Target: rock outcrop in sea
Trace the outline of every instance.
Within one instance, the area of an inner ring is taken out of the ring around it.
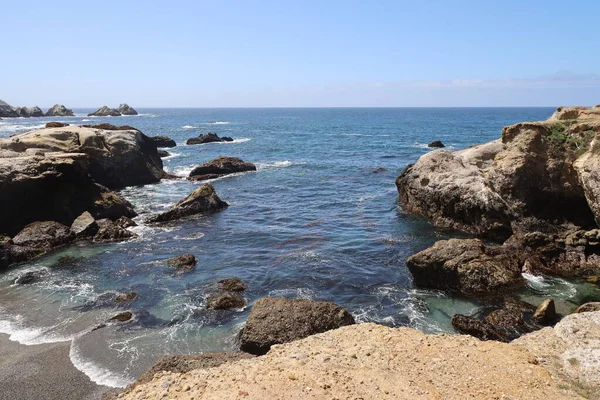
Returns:
[[[201,134],[197,137],[191,138],[186,141],[186,145],[191,145],[211,143],[218,142],[232,142],[234,138],[228,137],[220,137],[214,133],[210,132],[206,134]]]
[[[205,184],[196,189],[184,199],[180,201],[165,212],[150,218],[148,222],[164,222],[176,220],[203,213],[220,211],[228,207],[228,204],[219,198],[214,187],[210,184]]]
[[[176,142],[171,138],[167,136],[153,136],[155,137],[150,137],[151,140],[153,140],[158,148],[169,148],[176,147]]]
[[[246,162],[236,157],[229,157],[221,156],[194,168],[190,173],[188,179],[190,180],[199,181],[218,178],[219,177],[235,173],[252,171],[256,171],[256,167],[254,164]]]
[[[60,104],[56,104],[48,110],[45,114],[45,116],[73,116],[75,115],[73,111]]]
[[[122,104],[121,103],[117,109],[118,112],[123,115],[138,115],[138,112],[132,107],[125,103]]]
[[[87,116],[121,116],[121,112],[115,109],[112,109],[106,106],[102,106],[97,110],[91,113],[88,113]]]
[[[0,100],[0,117],[8,118],[19,117],[19,113],[11,106],[7,103],[2,100]]]

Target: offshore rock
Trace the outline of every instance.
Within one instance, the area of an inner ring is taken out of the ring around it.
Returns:
[[[246,290],[248,286],[245,282],[240,279],[236,277],[224,279],[218,281],[219,289],[226,291],[235,292],[240,292]]]
[[[19,117],[19,113],[11,106],[7,103],[1,100],[0,101],[0,117],[11,118],[15,117]]]
[[[441,141],[437,140],[428,144],[428,147],[433,148],[442,148],[446,147]]]
[[[246,301],[241,294],[237,293],[213,293],[208,295],[207,300],[207,309],[220,310],[236,309],[244,307],[246,305]]]
[[[261,355],[267,353],[272,345],[285,343],[304,338],[312,335],[355,323],[354,319],[350,313],[343,308],[331,302],[321,302],[310,300],[292,300],[281,298],[261,298],[254,303],[246,325],[243,329],[240,336],[241,350],[252,354]]]
[[[153,136],[155,137],[150,137],[151,140],[153,140],[158,148],[167,148],[176,147],[176,142],[171,138],[167,136]]]
[[[94,112],[87,114],[87,116],[121,116],[120,112],[114,109],[112,109],[106,106],[103,106]]]
[[[173,206],[167,211],[149,219],[149,222],[165,222],[179,219],[202,213],[220,211],[229,206],[228,204],[219,198],[214,188],[211,184],[205,184],[193,191],[190,195]]]
[[[56,104],[48,110],[45,114],[45,116],[49,117],[50,116],[75,116],[75,115],[72,110],[67,108],[63,105],[60,104]]]
[[[138,115],[138,112],[132,107],[125,103],[122,104],[121,103],[117,109],[118,112],[123,115]]]
[[[228,137],[220,137],[214,133],[210,132],[206,134],[202,134],[197,137],[188,139],[186,142],[187,145],[191,145],[211,143],[218,142],[232,142],[234,138]]]
[[[174,268],[180,270],[190,271],[195,269],[197,261],[194,255],[190,254],[182,254],[184,255],[177,256],[167,260],[168,267]]]
[[[256,167],[254,164],[246,162],[236,157],[229,157],[221,156],[194,168],[191,172],[188,179],[193,180],[200,180],[213,179],[222,176],[240,172],[256,171]]]

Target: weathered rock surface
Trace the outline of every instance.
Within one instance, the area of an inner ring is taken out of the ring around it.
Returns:
[[[45,128],[59,128],[69,126],[69,124],[68,123],[56,122],[48,122],[45,126]]]
[[[125,303],[130,302],[137,298],[138,294],[134,292],[128,292],[124,293],[118,293],[115,297],[114,301],[117,303]]]
[[[127,186],[158,182],[164,175],[162,168],[162,161],[158,155],[156,146],[152,140],[136,129],[122,130],[111,130],[94,127],[68,126],[69,127],[46,128],[19,134],[7,139],[0,139],[0,146],[4,151],[0,153],[0,157],[6,156],[7,151],[23,154],[34,149],[39,152],[46,153],[58,152],[63,153],[83,153],[87,155],[89,166],[88,172],[96,182],[111,188],[120,188]]]
[[[122,104],[121,103],[117,109],[118,112],[123,115],[138,115],[138,112],[132,107],[125,103]]]
[[[555,304],[553,299],[546,299],[539,305],[534,314],[533,318],[543,325],[550,325],[557,321],[558,317],[555,308]]]
[[[321,302],[309,300],[292,300],[281,298],[261,298],[254,303],[247,322],[241,333],[240,340],[241,350],[253,354],[259,355],[267,353],[271,347],[276,344],[286,343],[312,335],[355,323],[354,319],[350,313],[343,308],[331,302]]]
[[[11,118],[15,117],[19,117],[19,113],[11,106],[7,103],[1,100],[0,101],[0,117]]]
[[[218,281],[219,289],[226,291],[235,292],[240,292],[246,290],[248,286],[244,281],[236,277],[224,279]]]
[[[124,312],[122,312],[109,319],[109,321],[125,322],[131,320],[133,317],[133,313],[128,311]]]
[[[213,293],[208,295],[206,300],[208,309],[219,310],[224,310],[241,308],[246,305],[246,301],[241,294],[236,292],[232,293],[226,292],[221,293]]]
[[[72,110],[67,108],[63,105],[59,104],[56,104],[48,110],[45,114],[45,116],[73,116],[75,115]]]
[[[576,308],[573,312],[573,313],[577,313],[592,312],[600,311],[600,302],[590,302],[582,305]]]
[[[171,138],[167,136],[153,136],[155,137],[150,137],[151,140],[153,140],[158,148],[169,148],[176,147],[176,142]]]
[[[129,389],[123,399],[155,398],[219,400],[228,399],[373,399],[426,400],[436,399],[453,400],[475,399],[580,400],[584,398],[571,391],[561,388],[563,381],[554,381],[548,370],[538,365],[527,350],[518,345],[493,342],[483,342],[468,336],[446,335],[426,335],[410,328],[390,328],[367,323],[344,327],[290,343],[274,346],[267,355],[251,359],[228,362],[212,368],[195,369],[187,373],[160,372]]]
[[[470,295],[477,294],[496,293],[515,288],[525,283],[521,273],[523,259],[516,250],[501,246],[487,246],[477,239],[451,239],[449,240],[439,241],[431,247],[408,258],[406,262],[417,286],[438,289],[455,291]]]
[[[154,217],[150,218],[149,222],[163,222],[175,220],[206,212],[214,212],[222,210],[229,205],[218,197],[214,188],[211,184],[205,184],[193,191],[190,195],[173,206],[167,211]]]
[[[75,238],[75,234],[71,231],[69,227],[60,223],[52,221],[33,222],[22,229],[12,240],[14,245],[28,247],[47,249],[49,249],[72,242]]]
[[[94,236],[98,231],[99,227],[96,221],[92,215],[87,211],[86,211],[74,220],[71,226],[71,230],[79,239],[84,238],[90,238]]]
[[[111,242],[127,240],[138,236],[134,233],[122,228],[109,219],[105,218],[96,221],[98,228],[98,232],[94,235],[93,240],[95,242]]]
[[[106,106],[102,106],[102,107],[95,111],[91,113],[87,114],[87,116],[121,116],[121,113],[115,109],[112,109]]]
[[[200,180],[213,179],[222,176],[240,172],[256,171],[256,167],[254,164],[246,162],[236,157],[229,157],[221,156],[194,168],[191,172],[188,179],[197,181]]]
[[[43,117],[44,115],[43,111],[42,111],[39,107],[36,106],[32,107],[17,107],[13,109],[18,113],[20,117],[28,118],[33,117]]]
[[[48,250],[41,248],[36,248],[32,247],[20,246],[9,244],[0,244],[0,270],[2,270],[14,264],[15,264],[27,261],[35,257],[45,253]]]
[[[184,255],[177,256],[167,260],[168,267],[174,268],[179,270],[183,270],[190,271],[195,269],[197,261],[194,255],[190,254],[182,254]]]
[[[211,143],[218,142],[232,142],[234,138],[228,137],[220,137],[214,133],[210,132],[206,134],[201,134],[197,137],[188,139],[186,142],[187,145],[191,145]]]

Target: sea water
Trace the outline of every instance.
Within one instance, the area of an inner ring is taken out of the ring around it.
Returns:
[[[421,108],[357,109],[141,109],[138,116],[110,117],[86,117],[88,110],[76,110],[76,117],[3,119],[0,123],[0,138],[43,126],[46,122],[130,124],[150,136],[168,135],[178,143],[164,160],[165,171],[185,177],[193,167],[221,155],[238,157],[257,165],[257,171],[212,180],[219,196],[231,205],[224,211],[160,226],[144,224],[144,219],[166,209],[192,192],[200,183],[173,179],[150,185],[127,188],[119,192],[136,206],[139,238],[118,244],[75,244],[0,274],[0,330],[23,344],[70,340],[72,363],[97,383],[121,387],[131,382],[162,355],[236,350],[236,339],[255,300],[268,296],[332,301],[347,308],[359,322],[371,321],[395,327],[408,326],[431,333],[452,332],[450,320],[455,313],[477,315],[486,305],[476,300],[414,287],[405,263],[406,258],[440,240],[459,234],[438,231],[424,219],[406,214],[398,204],[395,179],[405,166],[431,150],[426,143],[440,139],[451,151],[498,138],[503,126],[517,122],[547,119],[553,108]],[[558,302],[559,311],[567,312],[580,302],[600,296],[594,286],[562,279],[527,276],[528,288],[517,295],[535,304],[550,295]],[[206,310],[206,295],[217,291],[217,280],[237,276],[250,286],[244,294],[249,306],[238,310],[216,311]],[[166,266],[165,259],[185,253],[193,253],[199,261],[196,271],[179,273]],[[234,138],[233,142],[185,146],[186,139],[209,132]],[[27,271],[38,271],[43,279],[31,285],[13,285],[14,279]],[[134,312],[134,321],[121,324],[105,323],[111,316],[126,310]],[[140,296],[129,304],[115,304],[114,293],[135,291]]]

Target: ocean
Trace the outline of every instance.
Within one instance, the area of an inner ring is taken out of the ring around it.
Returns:
[[[408,326],[430,333],[453,332],[449,319],[456,313],[476,315],[489,305],[477,300],[414,287],[405,263],[406,258],[440,240],[462,234],[437,230],[422,218],[407,214],[398,206],[395,179],[405,166],[429,151],[427,143],[440,139],[450,151],[497,139],[504,125],[549,118],[554,108],[379,108],[283,109],[138,109],[140,116],[87,118],[88,109],[76,109],[76,117],[12,119],[0,120],[0,137],[41,127],[47,122],[128,124],[151,136],[168,135],[179,144],[164,161],[166,171],[185,177],[193,167],[221,155],[238,157],[257,165],[257,171],[212,180],[219,196],[231,206],[222,212],[158,227],[142,222],[151,214],[163,211],[195,189],[200,183],[183,180],[164,180],[157,184],[127,188],[119,192],[136,206],[138,227],[133,228],[140,238],[117,244],[74,245],[0,274],[0,331],[23,344],[71,341],[70,357],[75,366],[99,384],[121,387],[131,382],[161,355],[235,350],[237,335],[246,320],[253,301],[266,296],[332,301],[347,308],[360,323],[368,321],[396,327]],[[594,285],[562,279],[527,275],[528,287],[515,295],[536,305],[547,297],[554,297],[559,311],[566,312],[586,300],[600,298]],[[206,296],[216,290],[217,280],[237,276],[250,286],[244,294],[249,306],[241,310],[213,311],[205,309]],[[167,267],[164,260],[185,253],[193,253],[199,261],[196,271],[180,274]],[[185,139],[210,132],[235,138],[234,142],[186,146]],[[129,323],[93,329],[124,309],[134,312],[135,320]],[[30,270],[42,271],[44,279],[32,285],[13,285],[14,278]],[[119,305],[113,301],[115,293],[132,291],[140,295],[132,304]]]

